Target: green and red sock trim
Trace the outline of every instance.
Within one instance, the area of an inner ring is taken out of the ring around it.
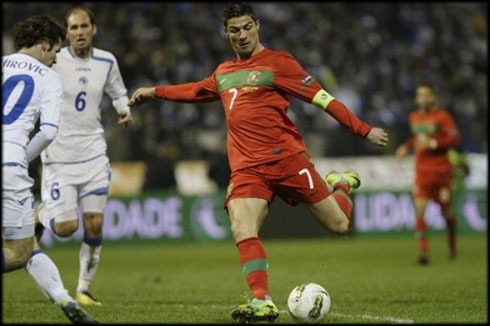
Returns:
[[[254,298],[260,299],[264,300],[269,294],[267,273],[268,263],[266,253],[261,241],[258,237],[251,237],[238,242],[237,245],[240,257],[240,261],[243,271],[246,276],[247,282],[252,292]]]

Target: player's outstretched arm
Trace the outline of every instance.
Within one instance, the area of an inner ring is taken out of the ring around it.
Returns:
[[[388,142],[388,134],[382,129],[377,127],[373,127],[367,135],[366,138],[367,141],[377,146],[384,147],[386,147]]]
[[[398,158],[403,158],[407,156],[410,150],[414,145],[414,141],[415,137],[414,136],[410,136],[409,139],[400,145],[395,152],[395,156]]]
[[[353,114],[343,103],[337,100],[331,95],[316,81],[305,71],[293,56],[285,52],[280,52],[274,62],[276,69],[276,74],[274,78],[274,85],[278,88],[308,103],[310,103],[320,108],[337,120],[342,125],[354,134],[377,146],[383,147],[387,146],[388,136],[386,132],[380,128],[373,128]]]
[[[140,88],[135,91],[128,103],[130,107],[139,105],[147,101],[155,98],[179,102],[185,102],[189,103],[196,102],[208,102],[215,101],[220,99],[216,84],[215,72],[213,75],[203,80],[197,82],[193,82],[175,85],[159,85],[154,87]]]
[[[136,90],[133,94],[129,100],[128,105],[130,107],[132,107],[140,105],[152,99],[156,99],[156,94],[155,87],[144,87]]]

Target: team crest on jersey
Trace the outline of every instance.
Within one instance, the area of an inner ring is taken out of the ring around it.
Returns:
[[[86,87],[88,83],[88,79],[84,76],[81,76],[79,79],[79,84],[84,87]]]
[[[258,83],[262,72],[260,71],[251,71],[248,76],[247,80],[247,84],[251,85],[255,85]]]
[[[427,128],[427,132],[430,134],[434,134],[437,130],[436,125],[434,124],[428,124]]]

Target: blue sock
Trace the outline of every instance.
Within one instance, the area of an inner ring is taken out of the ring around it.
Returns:
[[[102,236],[98,237],[90,237],[84,234],[83,238],[83,242],[90,246],[100,246],[102,242]]]
[[[40,249],[35,249],[37,250],[33,250],[31,254],[31,257],[36,256],[34,255],[42,253],[44,252]]]

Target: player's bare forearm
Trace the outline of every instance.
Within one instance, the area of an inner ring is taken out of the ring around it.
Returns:
[[[149,100],[156,98],[156,96],[155,87],[144,87],[136,90],[131,97],[128,103],[128,107],[132,107],[140,105]]]
[[[403,158],[408,155],[410,148],[405,144],[403,144],[399,146],[395,152],[395,156],[398,158]]]
[[[118,124],[121,125],[122,125],[126,127],[133,123],[133,119],[130,111],[126,112],[124,112],[120,114],[119,113]]]
[[[388,134],[382,129],[381,128],[373,127],[367,135],[366,140],[372,144],[381,147],[386,147],[388,143]]]

